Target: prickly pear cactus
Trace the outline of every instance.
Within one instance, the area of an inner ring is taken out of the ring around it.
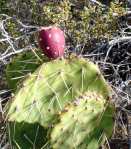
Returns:
[[[8,132],[10,144],[11,145],[11,149],[41,149],[43,145],[47,143],[48,142],[47,137],[47,130],[45,129],[37,123],[30,124],[28,123],[23,122],[19,123],[15,122],[10,122],[8,125]]]
[[[97,94],[102,96],[102,100],[99,105],[97,101],[94,105],[98,106],[98,115],[105,109],[99,109],[99,106],[103,108],[105,101],[109,98],[111,91],[110,87],[107,84],[101,74],[97,66],[93,64],[93,63],[82,58],[76,57],[78,56],[74,56],[67,59],[60,59],[49,62],[43,64],[22,83],[22,88],[16,92],[15,96],[10,104],[7,116],[9,123],[15,124],[11,127],[9,129],[15,128],[16,124],[22,123],[26,123],[32,125],[36,123],[49,131],[47,134],[49,134],[54,124],[59,123],[59,115],[64,109],[65,105],[74,102],[75,99],[86,92],[94,92]],[[16,128],[16,132],[11,133],[10,139],[14,133],[13,141],[17,139],[17,144],[20,144],[20,138],[17,138],[17,133],[21,134],[21,138],[26,133],[23,133],[24,128],[20,129],[18,133]],[[52,134],[52,143],[59,136],[60,132],[58,132],[58,136],[54,135],[57,130],[57,125]],[[75,114],[79,111],[79,107],[78,109],[74,109]],[[86,116],[94,119],[95,114],[92,116]],[[93,100],[88,104],[93,106]],[[69,131],[73,125],[68,125]],[[84,113],[84,115],[90,113],[89,111]],[[54,142],[52,146],[57,146],[60,144],[56,145]],[[88,117],[84,119],[88,122]],[[27,146],[31,145],[29,141]],[[69,113],[73,111],[71,106],[71,110]],[[64,121],[63,122],[59,125],[63,125]],[[26,144],[24,149],[26,149],[27,145]],[[95,129],[97,126],[92,127]],[[82,107],[81,105],[80,109],[81,111]],[[73,119],[71,123],[74,123]],[[80,131],[82,128],[80,125]],[[80,141],[83,142],[82,138]],[[27,136],[30,138],[30,135]]]
[[[8,64],[6,70],[6,76],[9,88],[14,90],[14,92],[19,84],[19,81],[24,79],[28,73],[31,73],[35,71],[37,67],[39,67],[43,62],[43,56],[39,53],[38,52],[34,53],[31,51],[26,52],[28,51],[25,52],[19,55],[14,57],[11,63]],[[45,61],[45,58],[44,59]]]
[[[93,92],[88,92],[81,97],[75,100],[72,104],[65,107],[64,112],[60,114],[60,121],[53,129],[51,135],[51,142],[54,149],[59,149],[57,148],[65,149],[69,148],[70,149],[98,149],[98,148],[105,139],[105,138],[110,136],[112,132],[113,126],[113,114],[114,110],[112,105],[107,105],[107,101],[102,96],[97,93]]]

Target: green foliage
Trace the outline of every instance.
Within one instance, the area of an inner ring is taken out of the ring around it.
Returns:
[[[91,100],[91,104],[89,101],[89,106],[93,107],[98,104],[98,114],[103,111],[104,106],[107,102],[107,100],[110,96],[111,90],[105,81],[100,72],[97,66],[92,63],[81,58],[74,56],[69,57],[71,58],[61,60],[61,59],[56,60],[42,64],[36,71],[28,76],[22,84],[20,89],[16,93],[12,100],[8,106],[8,111],[7,115],[9,123],[13,123],[13,126],[9,127],[9,129],[11,132],[15,129],[15,132],[10,134],[10,138],[12,141],[12,135],[15,134],[13,137],[13,141],[17,140],[17,144],[21,147],[21,141],[20,137],[24,137],[22,136],[27,134],[26,133],[27,128],[26,125],[23,128],[24,123],[27,124],[33,125],[37,123],[45,129],[47,130],[44,137],[49,140],[46,143],[48,142],[52,144],[50,139],[50,135],[52,131],[52,128],[55,124],[61,125],[60,118],[61,120],[61,112],[65,111],[65,107],[74,102],[78,98],[86,93],[91,92],[97,95],[101,95],[100,97],[101,101],[99,101]],[[28,142],[23,142],[22,146],[24,146],[23,149],[32,148],[30,141]],[[82,110],[83,102],[74,110],[75,115],[79,109]],[[78,128],[82,129],[82,124],[78,122]],[[22,123],[22,126],[17,128],[17,124]],[[95,132],[98,136],[100,135],[99,131],[98,133],[93,131],[93,136]],[[82,117],[83,115],[90,113],[90,111],[83,113]],[[28,133],[27,136],[32,138],[30,135],[33,133]],[[72,106],[69,111],[69,113],[72,113]],[[111,124],[112,124],[112,119],[108,119]],[[101,124],[102,129],[106,124]],[[69,127],[69,131],[72,127],[72,123]],[[106,115],[105,117],[105,123],[107,122]],[[90,94],[86,96],[90,98]],[[29,132],[32,131],[34,132],[34,130],[29,130]],[[53,132],[53,136],[55,135],[54,130]],[[67,119],[69,114],[67,112]],[[95,115],[91,117],[93,118],[97,115]],[[96,126],[93,127],[95,130]],[[92,105],[94,102],[94,106]],[[70,133],[68,137],[70,137]],[[70,117],[69,120],[70,122]],[[42,144],[45,145],[47,144]],[[92,95],[91,98],[92,99]]]
[[[89,1],[85,2],[86,1],[76,1],[64,0],[64,1],[57,3],[53,2],[43,6],[43,10],[45,17],[45,23],[49,22],[51,24],[57,24],[63,27],[67,32],[67,33],[70,37],[73,43],[72,42],[73,45],[82,44],[86,44],[86,47],[94,45],[93,41],[99,42],[103,39],[108,39],[112,38],[113,34],[117,29],[118,31],[118,17],[119,17],[124,14],[124,11],[123,6],[122,8],[120,4],[111,3],[111,5],[109,9],[102,8],[91,4],[90,3]],[[117,16],[114,16],[114,12],[116,14],[117,12]]]
[[[8,9],[7,11],[7,0],[0,0],[0,14],[3,13],[1,14],[7,13]]]
[[[22,0],[18,0],[18,1],[17,5],[13,8],[12,9],[19,19],[25,21],[25,17],[26,15],[26,20],[30,23],[36,24],[41,26],[45,26],[57,24],[57,25],[62,27],[65,31],[67,38],[68,43],[75,46],[79,44],[84,45],[86,45],[85,48],[95,46],[95,43],[99,43],[103,40],[107,40],[113,37],[114,33],[117,33],[119,29],[118,25],[118,21],[119,17],[123,15],[125,11],[124,6],[120,3],[115,2],[111,2],[109,8],[102,8],[104,7],[94,5],[89,1],[82,0],[82,1],[77,0],[73,0],[51,1],[45,1],[41,2],[41,3],[35,0],[24,1]],[[16,11],[19,10],[19,12]],[[23,10],[24,7],[24,12]]]
[[[20,27],[18,26],[17,22],[11,19],[10,19],[6,21],[5,24],[5,28],[9,35],[10,36],[13,38],[16,38],[22,35],[20,31]]]
[[[14,16],[19,20],[27,24],[32,24],[40,26],[47,26],[56,24],[57,25],[63,28],[65,31],[66,36],[67,40],[67,44],[72,45],[75,47],[78,45],[84,46],[84,50],[94,47],[99,43],[110,39],[119,32],[119,24],[118,26],[119,18],[120,16],[124,15],[125,11],[125,5],[122,4],[124,3],[119,3],[118,0],[112,1],[111,1],[109,6],[105,7],[105,8],[100,6],[94,5],[88,0],[87,1],[83,0],[79,1],[80,0],[70,0],[50,1],[46,1],[40,2],[37,0],[11,0],[7,4],[7,0],[3,0],[1,1],[0,2],[0,13],[5,13],[4,9],[7,8],[6,13],[10,15]],[[18,37],[21,35],[20,28],[16,22],[9,20],[6,23],[6,28],[9,33],[12,37]],[[23,46],[26,44],[21,41],[21,42]]]

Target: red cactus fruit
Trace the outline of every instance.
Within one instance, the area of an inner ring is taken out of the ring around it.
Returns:
[[[60,28],[56,27],[45,27],[41,28],[41,29],[39,33],[39,43],[40,47],[43,51],[43,52],[47,57],[55,59],[59,57],[62,57],[64,53],[65,42],[64,33]]]

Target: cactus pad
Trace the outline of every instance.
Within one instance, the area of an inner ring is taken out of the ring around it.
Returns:
[[[37,123],[31,124],[23,122],[19,123],[13,122],[11,122],[8,124],[9,136],[12,149],[40,149],[46,144],[48,140],[47,139],[47,130],[45,129]]]
[[[94,104],[98,110],[98,114],[101,112],[103,111],[104,102],[107,100],[110,95],[111,91],[110,87],[107,84],[101,74],[97,66],[91,62],[77,56],[73,56],[67,59],[59,59],[49,62],[43,64],[33,73],[28,76],[21,85],[21,89],[16,91],[16,93],[9,105],[9,109],[7,115],[8,121],[14,124],[11,128],[10,126],[9,129],[15,128],[15,123],[26,123],[32,125],[36,123],[44,127],[44,129],[52,129],[52,125],[53,126],[59,122],[59,115],[66,105],[72,103],[78,97],[86,92],[94,92],[101,95],[103,100],[99,102],[94,103],[93,99],[89,104],[90,105]],[[19,141],[16,143],[20,144],[20,138],[17,138],[17,134],[23,134],[23,130],[27,127],[22,127],[18,132],[16,127],[15,137],[14,139]],[[68,125],[70,131],[71,131],[71,127],[74,125]],[[71,114],[73,108],[71,106]],[[97,114],[93,114],[94,118]],[[53,146],[57,146],[54,142]],[[76,114],[79,109],[76,109]],[[83,116],[86,121],[89,121]],[[86,113],[84,114],[89,114],[89,111]],[[55,135],[54,139],[58,137]],[[64,120],[61,125],[66,121]],[[87,116],[90,118],[93,116]],[[74,123],[73,119],[71,123]],[[80,125],[80,130],[82,129]],[[57,130],[55,128],[54,132]],[[61,133],[59,131],[58,135]],[[93,132],[92,136],[95,134]],[[55,134],[53,133],[52,137]],[[82,105],[85,103],[81,103]],[[80,111],[82,107],[81,105]],[[95,128],[96,126],[92,127]]]
[[[74,98],[88,90],[93,91],[100,93],[106,98],[109,96],[109,89],[107,85],[99,71],[99,70],[93,63],[85,61],[84,59],[75,57],[71,59],[61,60],[57,60],[43,64],[36,72],[31,75],[24,81],[23,86],[16,94],[11,105],[8,115],[10,121],[14,121],[14,120],[19,122],[23,121],[31,123],[37,122],[46,127],[52,122],[52,119],[55,119],[54,116],[58,117],[57,116],[56,114],[63,109],[66,103],[74,100]]]
[[[43,58],[41,54],[37,52],[35,55],[32,51],[25,52],[19,55],[14,57],[11,63],[8,64],[6,70],[6,76],[9,88],[13,89],[15,91],[19,83],[19,81],[24,79],[28,73],[31,73],[35,71],[37,67],[39,67],[42,63],[43,61],[42,60]]]
[[[113,106],[111,106],[111,105],[107,107],[107,103],[103,98],[102,96],[92,92],[87,92],[84,96],[77,99],[73,104],[66,106],[64,111],[60,116],[60,121],[54,128],[51,135],[51,141],[54,149],[59,149],[57,148],[65,149],[69,148],[70,149],[87,149],[85,148],[92,149],[98,149],[101,143],[105,140],[105,136],[108,137],[111,135],[113,127]]]

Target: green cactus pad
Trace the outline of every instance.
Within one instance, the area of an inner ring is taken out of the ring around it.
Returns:
[[[8,122],[8,127],[9,133],[8,133],[11,146],[12,149],[41,149],[45,144],[45,147],[48,141],[47,138],[47,130],[45,129],[37,123],[31,124],[23,122],[19,123],[15,122],[10,122],[9,124]]]
[[[19,128],[19,124],[23,123],[31,125],[28,129],[30,133],[36,130],[32,125],[37,124],[44,127],[42,128],[48,130],[47,134],[49,134],[53,126],[59,122],[59,115],[66,105],[73,102],[76,98],[88,91],[95,92],[102,95],[104,101],[101,101],[102,103],[109,98],[111,91],[110,87],[107,84],[103,78],[97,66],[91,62],[79,57],[74,56],[67,59],[60,59],[49,62],[43,64],[33,73],[28,76],[21,85],[21,89],[17,90],[14,97],[13,97],[11,102],[7,105],[7,114],[8,122],[12,124],[9,128],[10,132],[13,132],[10,135],[11,142],[14,142],[14,140],[17,140],[17,144],[24,149],[28,148],[32,148],[31,144],[24,142],[23,136],[23,131],[26,133],[27,129],[26,125]],[[27,134],[31,138],[32,138],[31,133]],[[38,138],[42,135],[38,134]],[[23,142],[21,145],[21,139]],[[12,130],[16,130],[15,132]]]
[[[51,125],[56,122],[57,115],[64,107],[67,102],[72,102],[76,97],[85,92],[89,90],[91,91],[95,91],[101,94],[102,94],[105,99],[109,97],[110,89],[103,78],[98,69],[97,66],[92,63],[81,58],[75,57],[73,57],[69,59],[60,60],[56,60],[46,63],[45,63],[41,66],[39,68],[36,72],[32,74],[24,81],[22,86],[23,86],[16,94],[12,102],[8,113],[8,117],[9,121],[15,121],[19,122],[24,121],[30,123],[34,123],[36,122],[40,124],[45,127],[47,127]]]
[[[114,110],[112,105],[109,106],[102,96],[98,95],[98,93],[88,92],[83,97],[79,98],[72,104],[66,107],[65,108],[64,112],[60,115],[60,121],[53,129],[51,135],[51,142],[54,149],[60,149],[58,148],[65,149],[93,149],[98,149],[100,145],[104,142],[105,138],[111,136],[112,131],[113,127],[113,114]]]
[[[36,53],[34,53],[31,51],[27,51],[19,55],[14,57],[11,63],[8,64],[6,70],[6,76],[9,88],[14,90],[14,92],[19,84],[19,81],[24,79],[28,73],[31,73],[35,71],[37,67],[38,67],[42,64],[43,60],[43,56],[39,53],[38,52],[37,50]]]

